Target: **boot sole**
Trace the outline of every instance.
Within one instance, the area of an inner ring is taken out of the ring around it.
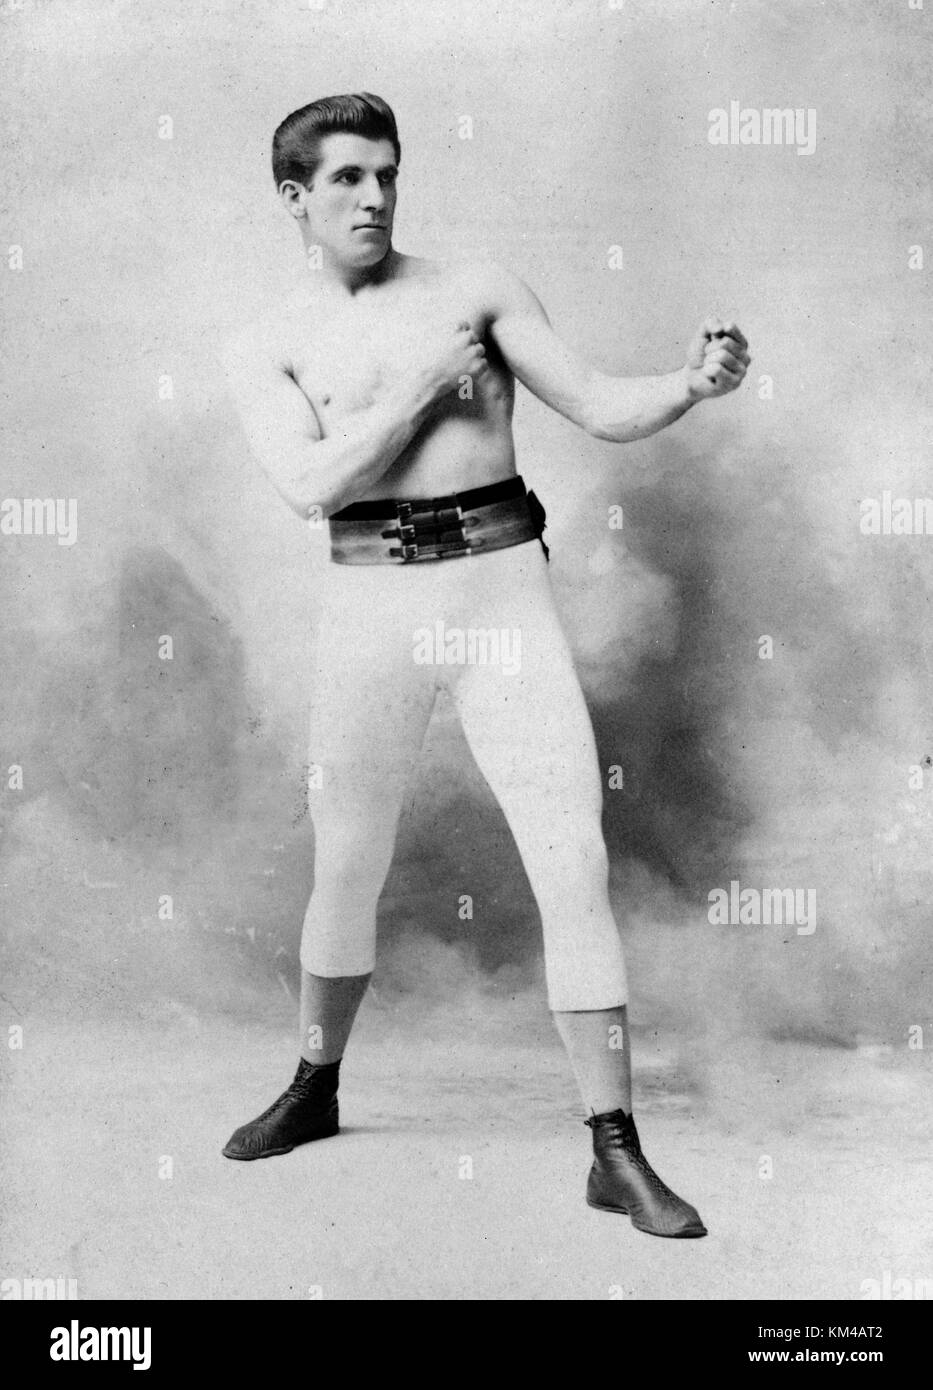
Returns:
[[[690,1228],[677,1232],[658,1232],[649,1227],[637,1225],[633,1219],[632,1224],[635,1229],[644,1233],[665,1238],[700,1238],[708,1234],[707,1228]],[[587,1197],[587,1205],[595,1209],[612,1213],[629,1215],[628,1209],[617,1206],[611,1206],[593,1201]]]
[[[257,1153],[251,1154],[235,1152],[230,1152],[225,1148],[221,1150],[222,1156],[238,1161],[252,1161],[269,1157],[284,1155],[291,1152],[296,1148],[316,1140],[336,1136],[339,1132],[339,1127],[323,1131],[297,1143],[273,1149],[267,1149]]]

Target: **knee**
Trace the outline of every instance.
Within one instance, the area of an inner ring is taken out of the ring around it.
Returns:
[[[386,874],[392,857],[394,837],[371,823],[332,822],[315,826],[314,867],[316,884],[328,881],[363,886],[378,881],[380,885]]]
[[[595,834],[571,833],[561,842],[545,842],[534,866],[526,865],[534,893],[545,924],[563,921],[582,912],[608,914],[610,910],[608,893],[609,867],[607,849],[598,827]]]
[[[364,921],[355,921],[343,915],[316,914],[311,911],[313,898],[305,917],[300,946],[300,964],[307,973],[326,979],[370,975],[375,967],[376,937],[375,912]]]
[[[543,859],[560,879],[567,881],[597,883],[605,883],[608,879],[609,866],[608,853],[599,822],[595,820],[570,822],[564,834],[548,842]]]

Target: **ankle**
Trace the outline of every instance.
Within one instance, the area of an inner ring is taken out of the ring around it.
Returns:
[[[640,1137],[632,1114],[619,1108],[611,1111],[593,1115],[583,1123],[591,1130],[594,1147],[597,1153],[616,1149],[620,1146],[628,1152],[635,1153],[641,1150]]]
[[[331,1100],[338,1093],[340,1060],[328,1063],[310,1062],[302,1056],[299,1060],[298,1067],[289,1089],[293,1094],[318,1100]]]
[[[627,1122],[632,1122],[634,1117],[631,1105],[627,1107],[616,1106],[609,1109],[602,1109],[597,1111],[591,1106],[589,1110],[589,1115],[584,1123],[591,1126],[595,1123],[616,1120],[620,1117]]]
[[[330,1062],[323,1062],[317,1059],[309,1059],[302,1053],[299,1058],[299,1072],[303,1074],[313,1073],[318,1074],[337,1074],[342,1061],[342,1057]]]

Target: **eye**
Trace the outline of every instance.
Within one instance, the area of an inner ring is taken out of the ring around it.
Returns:
[[[352,171],[348,171],[338,176],[338,182],[344,182],[355,183],[357,180],[356,176]]]
[[[393,172],[389,172],[382,176],[381,181],[384,185],[390,185],[396,182],[397,175]]]

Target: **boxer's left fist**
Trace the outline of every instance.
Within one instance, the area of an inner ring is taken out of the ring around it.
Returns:
[[[726,395],[740,386],[750,362],[747,340],[733,321],[724,321],[716,317],[709,317],[702,325],[688,347],[684,372],[688,391],[693,402]]]

